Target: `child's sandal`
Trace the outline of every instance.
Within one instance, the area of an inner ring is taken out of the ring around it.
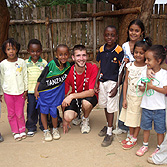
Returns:
[[[20,137],[23,139],[25,139],[27,136],[25,132],[21,132],[23,133],[20,133]]]
[[[22,139],[20,135],[21,134],[14,134],[14,139],[17,141],[21,141]]]

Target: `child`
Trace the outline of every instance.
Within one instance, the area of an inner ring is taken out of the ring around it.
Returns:
[[[19,141],[23,139],[26,138],[25,128],[24,109],[25,100],[27,93],[27,68],[24,60],[20,58],[17,57],[20,49],[20,44],[15,41],[14,39],[10,38],[8,40],[3,43],[2,48],[3,52],[7,55],[7,59],[3,60],[1,63],[1,70],[0,74],[2,89],[4,93],[4,98],[7,106],[8,114],[8,119],[14,136],[14,140]]]
[[[110,97],[110,93],[111,91],[115,86],[117,82],[118,78],[119,67],[124,55],[122,48],[116,44],[117,36],[117,31],[115,27],[113,26],[107,26],[104,31],[104,38],[106,42],[106,44],[100,47],[100,49],[97,56],[97,61],[100,62],[100,68],[101,66],[100,73],[100,77],[99,82],[100,80],[99,90],[100,88],[99,97],[99,105],[104,108],[107,122],[107,126],[106,126],[102,129],[98,135],[101,136],[105,136],[101,146],[106,147],[110,145],[113,139],[112,132],[113,120],[114,116],[114,112],[118,111],[118,97],[116,94],[114,97]]]
[[[62,44],[56,47],[56,56],[45,68],[38,79],[37,84],[35,90],[35,96],[37,100],[38,98],[37,107],[39,106],[40,107],[41,117],[42,123],[44,127],[44,140],[46,141],[50,141],[52,140],[52,136],[49,130],[48,131],[47,120],[47,114],[51,113],[50,114],[52,118],[53,129],[52,133],[55,140],[60,138],[60,136],[59,132],[57,128],[57,106],[61,105],[62,102],[64,98],[65,92],[65,86],[64,82],[70,69],[70,64],[71,63],[67,62],[69,55],[69,48],[65,45]]]
[[[37,127],[36,125],[38,121],[38,115],[39,117],[39,121],[40,129],[43,130],[43,126],[41,120],[40,112],[39,109],[36,109],[36,100],[34,95],[34,91],[37,81],[37,80],[40,75],[42,71],[45,67],[47,65],[47,61],[41,58],[40,56],[42,52],[42,46],[40,41],[36,39],[31,39],[28,44],[28,48],[27,50],[30,55],[29,59],[26,59],[25,61],[27,65],[28,83],[28,97],[27,112],[27,116],[26,127],[28,130],[27,136],[34,136],[35,133],[37,129]]]
[[[144,130],[143,141],[143,145],[136,153],[136,155],[141,156],[145,155],[143,154],[148,151],[148,143],[150,132],[152,128],[152,121],[154,121],[154,128],[157,133],[157,143],[158,143],[157,147],[154,152],[150,157],[151,157],[156,153],[158,152],[160,148],[160,144],[163,142],[164,138],[164,134],[166,131],[166,123],[165,125],[166,114],[165,107],[166,109],[165,100],[165,94],[167,94],[167,71],[160,68],[160,66],[165,59],[166,55],[166,51],[162,45],[153,45],[153,46],[149,48],[145,54],[146,60],[147,68],[153,70],[155,74],[154,79],[153,79],[149,82],[147,84],[142,82],[140,88],[140,90],[144,92],[146,87],[148,91],[149,90],[152,95],[150,96],[144,94],[141,104],[142,112],[141,124],[140,127]],[[146,75],[146,70],[144,70],[141,75],[141,78],[146,78],[147,74]]]
[[[128,27],[127,36],[128,34],[127,41],[122,46],[122,48],[124,52],[124,60],[127,64],[128,61],[132,62],[135,61],[133,54],[134,46],[137,41],[140,41],[144,39],[145,35],[145,28],[143,22],[138,19],[131,21]],[[118,134],[125,133],[130,129],[126,126],[125,126],[123,122],[119,120],[118,123],[118,128],[114,130],[113,131],[114,134]],[[121,111],[122,107],[123,95],[123,88],[121,91],[119,107],[119,111]]]
[[[143,93],[138,90],[138,96],[136,93],[137,84],[141,74],[142,70],[146,68],[145,59],[145,53],[149,48],[151,45],[151,41],[147,38],[143,40],[145,41],[138,41],[134,46],[134,52],[133,50],[135,61],[131,62],[126,65],[127,69],[126,70],[126,74],[124,83],[123,88],[123,101],[122,105],[123,107],[120,116],[119,120],[121,120],[125,125],[129,127],[130,134],[128,138],[122,141],[121,144],[123,145],[123,149],[129,149],[133,147],[137,144],[137,137],[139,133],[140,129],[141,114],[141,110],[140,106],[142,98],[141,96]]]

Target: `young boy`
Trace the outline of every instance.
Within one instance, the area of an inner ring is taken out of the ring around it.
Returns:
[[[118,111],[118,96],[116,95],[112,97],[111,96],[112,89],[116,86],[118,79],[118,77],[120,62],[122,62],[124,55],[122,48],[116,44],[117,36],[117,31],[115,27],[113,26],[107,26],[104,31],[104,39],[107,43],[105,45],[101,46],[97,56],[97,60],[100,64],[101,69],[100,70],[100,80],[99,78],[100,83],[99,87],[100,91],[99,92],[99,105],[104,108],[107,122],[107,126],[103,126],[105,127],[100,131],[98,135],[101,136],[105,136],[103,141],[101,145],[102,147],[106,147],[110,145],[111,145],[113,138],[112,133],[112,129],[114,116],[114,112]]]
[[[67,62],[69,55],[69,49],[66,45],[60,44],[56,49],[56,57],[50,62],[48,64],[43,71],[38,79],[37,84],[35,90],[35,96],[37,100],[38,98],[37,107],[40,107],[41,117],[42,122],[44,127],[44,140],[47,141],[52,141],[52,139],[58,140],[61,137],[57,128],[57,106],[61,105],[62,102],[64,98],[65,92],[65,84],[64,82],[70,69],[70,64],[71,63]],[[50,113],[52,120],[53,127],[52,136],[48,129],[47,120],[47,114],[48,114]]]
[[[41,120],[40,113],[39,109],[36,109],[36,100],[34,95],[34,91],[37,81],[37,80],[40,75],[42,71],[45,67],[47,65],[47,61],[41,58],[40,56],[42,52],[42,46],[40,41],[36,39],[31,39],[28,44],[28,48],[27,50],[30,55],[29,59],[26,59],[25,61],[27,65],[28,83],[28,97],[27,112],[27,116],[26,127],[28,130],[27,136],[33,136],[37,129],[37,127],[36,125],[38,121],[38,115],[39,117],[39,125],[41,130],[43,130],[43,126]]]

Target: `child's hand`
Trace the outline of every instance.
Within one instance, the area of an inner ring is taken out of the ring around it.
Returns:
[[[99,93],[100,90],[97,83],[94,88],[95,93]]]
[[[36,99],[36,101],[39,97],[39,92],[37,91],[35,91],[34,95]]]
[[[147,69],[147,76],[150,80],[150,78],[154,78],[155,73],[154,72],[152,69]]]
[[[108,97],[114,97],[117,93],[117,86],[115,86],[110,92],[110,96]]]
[[[71,128],[70,123],[69,123],[65,120],[63,118],[63,130],[64,134],[67,133],[68,133],[68,128]]]
[[[147,90],[152,89],[153,84],[152,83],[152,79],[151,81],[147,83]]]
[[[23,96],[23,97],[26,101],[27,98],[27,95],[28,91],[24,91]]]
[[[0,102],[2,102],[2,95],[0,95]]]
[[[128,58],[124,58],[124,62],[127,64],[129,61],[129,59]]]
[[[127,99],[123,100],[122,107],[125,109],[127,109],[127,100],[125,100]]]

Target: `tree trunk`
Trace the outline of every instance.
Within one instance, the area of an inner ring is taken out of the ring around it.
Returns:
[[[3,54],[2,50],[2,46],[3,42],[7,39],[8,35],[9,26],[10,16],[9,12],[7,7],[6,0],[0,0],[0,12],[1,10],[0,15],[0,26],[1,24],[0,29],[0,61],[1,61],[7,57]]]
[[[142,6],[141,13],[139,16],[140,20],[141,19],[145,26],[145,32],[146,36],[149,36],[149,31],[150,27],[149,26],[150,24],[149,23],[151,16],[153,8],[153,6],[155,2],[155,0],[143,0]]]
[[[128,15],[119,16],[119,32],[118,37],[119,35],[119,44],[122,45],[125,41],[126,43],[127,36],[128,26],[131,21],[138,18],[144,23],[146,30],[146,35],[148,35],[149,25],[149,19],[150,19],[153,6],[155,0],[127,0],[129,1],[121,0],[107,0],[111,3],[114,4],[117,8],[118,9],[124,9],[137,7],[141,7],[141,13],[139,14],[126,14]]]

